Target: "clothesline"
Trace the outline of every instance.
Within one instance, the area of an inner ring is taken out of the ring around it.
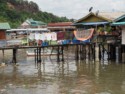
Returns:
[[[33,39],[38,40],[46,41],[45,40],[51,41],[50,40],[54,41],[59,40],[57,41],[61,40],[70,39],[71,40],[75,38],[75,39],[83,41],[90,39],[92,37],[94,30],[95,29],[88,29],[86,30],[74,31],[74,33],[72,32],[73,33],[65,32],[55,32],[41,33],[30,33],[29,38],[31,40],[35,40]]]
[[[50,32],[48,33],[30,33],[29,38],[31,40],[35,40],[33,39],[38,40],[43,40],[41,41],[48,40],[55,40],[53,41],[58,40],[63,40],[65,36],[65,32],[57,32],[59,33],[54,32]]]

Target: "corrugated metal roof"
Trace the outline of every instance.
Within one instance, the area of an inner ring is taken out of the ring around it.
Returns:
[[[98,25],[102,25],[110,23],[108,22],[85,22],[87,23],[84,22],[82,23],[76,23],[73,25],[96,25],[94,26]]]
[[[90,16],[92,15],[96,16],[100,18],[102,18],[110,22],[114,21],[115,19],[125,14],[125,12],[102,12],[96,13],[90,12],[90,13],[77,21],[74,23],[79,23],[81,21],[86,19]]]
[[[122,26],[120,25],[125,25],[125,22],[115,22],[110,25],[115,26],[120,26],[118,25]]]
[[[41,21],[36,21],[31,18],[32,19],[28,19],[25,21],[29,24],[33,26],[45,25],[47,24]]]
[[[6,31],[6,32],[10,32],[17,31],[17,32],[20,31],[50,31],[46,28],[29,28],[25,29],[11,29]]]
[[[115,22],[125,22],[125,14],[123,15],[118,18],[113,21]]]
[[[112,20],[112,21],[125,14],[125,12],[100,12],[98,15],[106,18]]]
[[[115,19],[113,23],[110,25],[115,26],[120,26],[124,25],[125,27],[125,15],[120,16],[119,18]]]
[[[54,27],[59,26],[70,26],[74,23],[70,22],[59,22],[55,23],[48,23],[48,26]]]
[[[11,29],[9,24],[7,23],[0,23],[0,29],[4,30]]]

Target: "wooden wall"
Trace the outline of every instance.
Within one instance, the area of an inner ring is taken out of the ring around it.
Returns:
[[[122,43],[124,46],[125,42],[125,26],[122,26]]]
[[[6,39],[6,35],[5,30],[0,30],[0,40],[2,40]]]
[[[85,22],[96,22],[107,21],[94,15],[92,15],[90,16],[85,19],[80,21],[80,23]]]

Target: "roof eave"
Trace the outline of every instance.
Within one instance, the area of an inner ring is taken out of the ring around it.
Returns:
[[[89,14],[75,22],[76,23],[77,23],[85,19],[91,15],[93,15],[105,20],[109,22],[112,22],[113,20],[106,18],[100,15],[97,15],[92,12],[89,13]]]
[[[84,17],[83,17],[77,21],[75,23],[81,22],[80,21],[85,19],[91,15],[95,13],[91,12],[89,14]]]
[[[115,19],[114,22],[117,22],[122,19],[125,18],[125,14]]]

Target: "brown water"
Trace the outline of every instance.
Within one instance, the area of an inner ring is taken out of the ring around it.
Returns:
[[[23,55],[23,59],[18,60],[19,66],[15,66],[11,64],[8,64],[8,66],[2,67],[0,67],[0,94],[125,94],[125,65],[121,63],[109,62],[99,62],[77,61],[73,60],[65,59],[65,62],[56,62],[56,60],[54,56],[50,57],[52,58],[47,57],[42,61],[41,65],[35,65],[33,57],[24,57]]]

